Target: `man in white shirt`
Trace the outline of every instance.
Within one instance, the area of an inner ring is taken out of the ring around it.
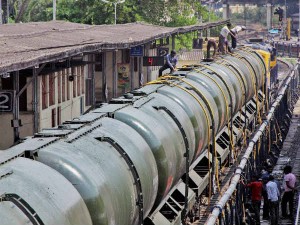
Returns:
[[[235,26],[235,27],[231,29],[231,31],[235,36],[236,37],[232,37],[232,48],[236,48],[237,44],[237,34],[241,31],[247,30],[246,29],[246,27],[244,26]]]
[[[267,193],[269,202],[270,214],[271,225],[278,225],[279,215],[279,203],[280,193],[278,189],[277,185],[274,181],[274,178],[271,174],[269,177],[269,181],[266,185]]]
[[[222,28],[220,32],[219,39],[219,50],[222,54],[226,54],[224,53],[228,51],[227,50],[225,46],[225,42],[226,44],[228,33],[233,38],[235,38],[235,36],[231,30],[230,31],[231,23],[227,23],[227,25]]]

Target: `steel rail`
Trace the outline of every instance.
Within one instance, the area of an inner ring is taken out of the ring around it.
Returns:
[[[268,114],[266,118],[262,123],[258,130],[256,132],[254,136],[250,141],[245,153],[242,158],[242,159],[233,176],[231,179],[231,182],[227,190],[223,195],[220,200],[216,203],[208,219],[205,223],[205,225],[215,225],[225,205],[231,197],[236,189],[237,186],[240,180],[241,174],[243,170],[247,164],[249,157],[254,149],[255,145],[262,135],[268,125],[274,114],[275,110],[281,101],[284,95],[287,88],[288,88],[293,76],[295,76],[295,71],[298,67],[298,63],[285,82],[284,86],[282,87],[278,93],[278,96],[270,109]]]
[[[300,222],[300,195],[299,193],[298,200],[298,204],[296,217],[294,225],[298,225]]]

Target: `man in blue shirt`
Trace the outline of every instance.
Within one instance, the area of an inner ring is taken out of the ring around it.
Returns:
[[[176,58],[176,53],[173,49],[170,54],[167,54],[166,58],[166,62],[159,70],[159,76],[160,78],[162,76],[162,72],[167,69],[170,69],[170,73],[173,73],[176,67],[176,65],[178,61],[177,56]]]
[[[278,185],[274,182],[274,178],[271,174],[269,177],[269,181],[266,185],[269,202],[270,212],[271,225],[278,225],[279,215],[279,203],[280,193],[277,186]]]

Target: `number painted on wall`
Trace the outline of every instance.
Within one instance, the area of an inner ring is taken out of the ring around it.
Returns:
[[[13,109],[14,95],[14,91],[0,91],[0,112],[11,112]]]

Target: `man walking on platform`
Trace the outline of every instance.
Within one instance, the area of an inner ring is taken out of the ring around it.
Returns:
[[[269,202],[270,212],[270,217],[271,225],[278,225],[279,217],[279,203],[280,193],[277,186],[278,185],[274,182],[274,178],[271,174],[269,177],[269,181],[266,185]]]
[[[252,178],[252,182],[251,182],[246,186],[251,188],[251,198],[252,206],[254,210],[255,215],[256,225],[260,225],[260,210],[262,195],[262,191],[263,185],[261,181],[258,181],[258,178],[255,174]]]
[[[262,170],[262,173],[261,177],[263,185],[263,190],[262,192],[264,205],[263,203],[263,219],[265,220],[269,220],[269,203],[267,191],[266,184],[268,183],[270,174],[269,173],[266,168]]]
[[[294,215],[293,216],[294,198],[294,194],[296,190],[295,188],[296,178],[294,174],[292,172],[292,167],[288,165],[284,167],[284,181],[283,179],[284,193],[282,199],[281,207],[282,209],[282,217],[284,218],[288,218],[292,219]],[[287,203],[289,203],[289,214],[287,214]]]

